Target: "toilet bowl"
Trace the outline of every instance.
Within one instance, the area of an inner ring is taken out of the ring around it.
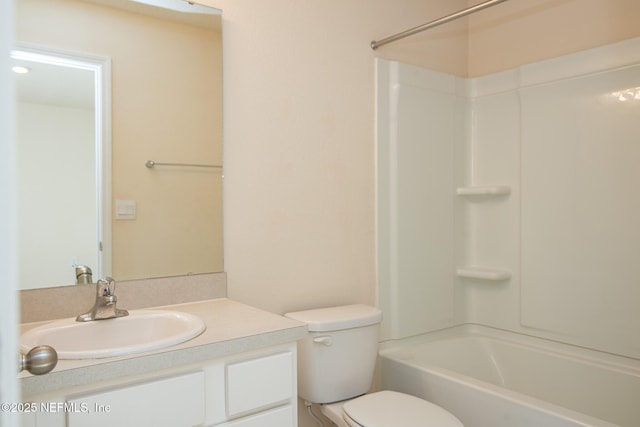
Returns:
[[[378,331],[382,316],[381,311],[374,307],[358,304],[287,313],[287,317],[307,323],[309,334],[298,342],[298,394],[305,402],[320,404],[322,413],[338,427],[463,427],[462,423],[452,414],[431,402],[406,394],[393,391],[382,391],[366,394],[371,388],[378,348]]]

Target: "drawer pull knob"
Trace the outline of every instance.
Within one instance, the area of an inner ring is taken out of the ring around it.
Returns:
[[[325,346],[332,346],[333,342],[332,338],[329,336],[322,336],[313,339],[313,342],[324,345]]]
[[[55,368],[58,359],[56,351],[52,347],[44,345],[40,345],[33,348],[26,354],[19,354],[19,370],[21,371],[25,369],[35,375],[40,375],[48,373]]]

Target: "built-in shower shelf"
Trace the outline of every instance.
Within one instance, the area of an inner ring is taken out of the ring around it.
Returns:
[[[492,281],[505,281],[511,279],[511,273],[508,271],[490,268],[484,268],[472,266],[459,268],[456,271],[457,276],[461,278],[474,279],[478,279]]]
[[[501,196],[510,194],[511,188],[507,186],[466,186],[464,187],[458,187],[456,190],[456,194],[460,196]]]

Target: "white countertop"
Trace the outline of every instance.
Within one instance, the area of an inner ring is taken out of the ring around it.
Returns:
[[[19,375],[23,396],[30,396],[36,394],[54,391],[65,387],[74,386],[159,370],[219,358],[225,356],[296,341],[306,334],[307,328],[304,323],[262,310],[225,298],[167,306],[157,308],[186,312],[199,316],[207,325],[206,330],[200,335],[184,343],[154,351],[110,358],[73,360],[59,360],[55,369],[48,374],[36,376],[24,371]],[[47,322],[35,322],[21,325],[22,332]]]

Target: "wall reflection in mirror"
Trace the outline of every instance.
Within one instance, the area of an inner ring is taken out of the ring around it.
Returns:
[[[70,266],[81,264],[93,265],[97,275],[106,274],[111,271],[110,199],[109,194],[111,148],[108,135],[110,111],[109,104],[110,83],[108,58],[73,54],[20,43],[12,53],[12,67],[16,73],[17,113],[17,132],[19,139],[17,146],[18,196],[17,200],[19,281],[23,289],[44,287],[54,283],[68,283]]]
[[[171,166],[146,168],[145,161],[197,164],[221,164],[222,138],[221,20],[219,14],[170,11],[126,0],[16,0],[16,52],[36,51],[46,57],[60,59],[62,63],[21,58],[21,64],[32,72],[16,76],[18,92],[18,169],[19,277],[21,289],[75,284],[75,264],[88,264],[94,271],[94,279],[107,274],[122,280],[217,272],[222,271],[222,173],[220,169]],[[52,75],[53,85],[34,85],[44,75]],[[73,95],[82,92],[75,86],[83,86],[87,95]],[[182,7],[187,3],[175,0]]]

